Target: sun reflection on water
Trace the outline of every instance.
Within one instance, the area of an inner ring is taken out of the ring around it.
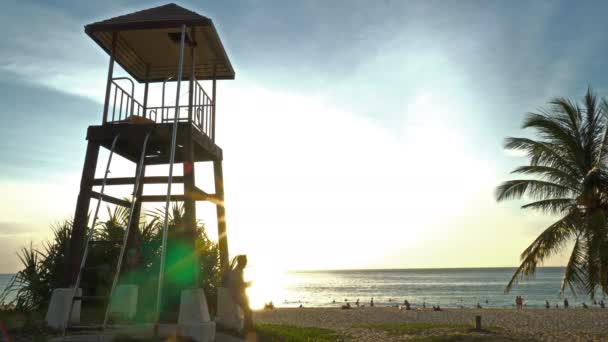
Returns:
[[[253,282],[247,290],[251,308],[254,309],[259,309],[263,308],[265,303],[272,301],[277,305],[277,300],[288,297],[286,289],[289,282],[289,278],[286,272],[271,269],[252,266],[248,266],[245,270],[245,280]]]

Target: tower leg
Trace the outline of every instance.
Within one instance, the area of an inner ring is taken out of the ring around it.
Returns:
[[[227,237],[226,230],[226,223],[224,201],[223,171],[221,160],[215,160],[213,163],[214,169],[215,191],[216,199],[217,197],[216,207],[218,230],[218,238],[220,254],[220,265],[223,273],[229,268],[229,258]]]
[[[142,203],[140,199],[143,193],[145,172],[146,166],[144,161],[141,172],[141,178],[138,190],[135,194],[135,201],[133,209],[133,216],[127,239],[127,246],[125,258],[123,264],[125,265],[124,270],[127,272],[132,271],[138,267],[141,263],[141,234],[139,225],[140,221]],[[140,173],[139,166],[137,163],[135,174],[135,178]]]
[[[186,245],[191,248],[192,265],[194,268],[193,281],[198,284],[198,276],[199,264],[195,246],[197,226],[196,219],[196,202],[191,196],[195,190],[195,172],[193,144],[192,139],[187,139],[184,141],[183,152],[183,164],[184,186],[184,194],[186,194],[186,198],[184,202],[184,218],[182,236]],[[192,126],[190,126],[188,130],[188,137],[192,137]]]
[[[170,317],[171,312],[175,313],[179,311],[181,294],[183,290],[195,288],[200,284],[198,280],[200,267],[196,247],[196,214],[195,201],[192,195],[195,190],[195,177],[193,160],[192,139],[184,139],[181,153],[183,164],[184,190],[185,198],[183,204],[184,213],[181,220],[175,220],[175,228],[169,231],[166,256],[165,280],[163,297],[165,298],[165,314],[169,315],[164,317]]]
[[[87,149],[83,168],[80,186],[80,190],[77,201],[72,230],[70,238],[64,281],[66,286],[73,285],[78,274],[85,240],[85,233],[88,222],[88,214],[93,183],[99,151],[99,145],[93,142],[89,141],[87,145]]]

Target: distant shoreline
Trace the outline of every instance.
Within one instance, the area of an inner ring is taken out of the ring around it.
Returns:
[[[504,267],[456,267],[434,268],[379,268],[357,269],[312,269],[290,270],[282,271],[285,272],[305,273],[320,272],[388,272],[397,271],[395,272],[404,271],[448,271],[485,270],[515,270],[519,266],[506,266]],[[564,269],[566,266],[545,266],[541,267],[538,267],[537,270],[550,269]]]

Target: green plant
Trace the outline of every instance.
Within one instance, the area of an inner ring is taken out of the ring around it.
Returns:
[[[42,249],[36,249],[30,244],[29,248],[23,248],[18,255],[24,267],[15,276],[4,291],[0,295],[0,306],[13,307],[19,310],[31,311],[45,308],[54,289],[62,286],[65,266],[72,226],[72,222],[66,220],[52,227],[53,235],[52,239],[44,243]],[[88,295],[108,295],[128,220],[129,210],[122,207],[117,207],[113,210],[108,209],[108,219],[97,224],[86,265],[96,266],[83,272],[81,287]],[[119,280],[120,284],[134,284],[139,286],[140,298],[155,298],[158,278],[164,211],[158,210],[147,214],[142,219],[136,232],[138,243],[137,251],[128,250],[125,260],[129,259],[131,252],[136,253],[137,265],[130,270],[127,262],[123,263],[123,271]],[[203,288],[212,309],[220,282],[219,253],[218,245],[206,235],[204,224],[198,222],[195,233],[194,255],[199,273],[197,286]],[[171,207],[169,218],[169,230],[171,238],[175,237],[175,233],[183,220],[184,210],[182,205],[176,204]],[[149,321],[154,309],[154,301],[142,301],[138,311],[139,319]],[[92,312],[98,316],[104,312],[94,308]]]
[[[526,116],[523,127],[533,129],[537,138],[510,137],[506,139],[505,148],[523,151],[530,160],[529,164],[515,169],[513,173],[536,176],[530,179],[507,180],[496,189],[497,201],[527,198],[533,200],[521,207],[561,216],[561,218],[544,230],[521,255],[521,264],[506,287],[507,292],[522,278],[534,274],[537,266],[566,246],[573,246],[564,274],[561,288],[562,294],[567,286],[573,291],[583,288],[592,298],[599,287],[603,295],[608,293],[608,179],[607,160],[608,140],[606,118],[608,107],[606,100],[599,101],[589,88],[581,104],[562,98],[557,98],[549,102],[549,107],[538,113],[531,113]]]

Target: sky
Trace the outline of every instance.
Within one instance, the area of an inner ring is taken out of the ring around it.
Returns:
[[[511,179],[510,170],[527,160],[502,148],[504,137],[530,134],[519,129],[525,113],[540,108],[553,96],[580,97],[589,85],[604,96],[608,85],[603,73],[608,40],[603,14],[608,8],[607,2],[527,1],[237,1],[181,1],[177,4],[213,19],[236,72],[236,80],[218,82],[217,143],[223,150],[228,236],[231,255],[246,252],[252,265],[282,269],[497,267],[518,265],[519,254],[555,217],[520,210],[521,202],[495,203],[493,190],[502,181]],[[163,4],[156,1],[51,1],[5,0],[0,15],[0,121],[0,274],[19,270],[18,249],[31,243],[37,247],[51,235],[51,225],[73,216],[86,145],[86,126],[99,124],[109,57],[83,32],[87,23]],[[213,206],[199,203],[199,218],[206,223],[210,236],[217,236]],[[197,184],[213,193],[211,167],[197,164]],[[119,158],[112,168],[112,176],[132,176],[134,166]],[[546,265],[563,265],[565,255],[555,255]],[[101,154],[99,165],[105,165],[106,152]],[[162,175],[163,168],[149,171]],[[121,190],[110,190],[117,197]]]

